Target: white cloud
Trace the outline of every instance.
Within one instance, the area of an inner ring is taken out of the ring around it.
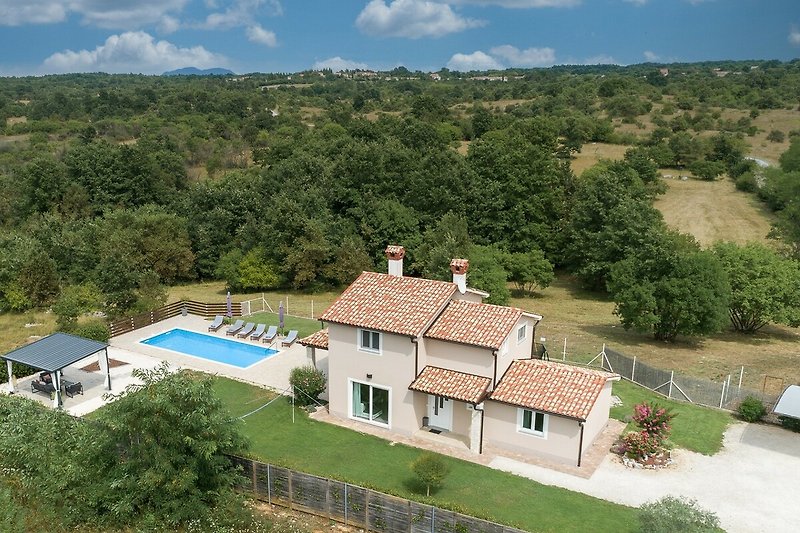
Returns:
[[[788,37],[789,42],[794,45],[800,45],[800,30],[796,27],[792,27]]]
[[[522,50],[510,45],[503,45],[490,49],[492,56],[502,58],[507,65],[513,67],[533,67],[550,66],[555,63],[555,53],[554,49],[548,47],[540,48],[530,48]]]
[[[282,4],[277,0],[234,0],[224,11],[212,13],[207,16],[205,22],[199,25],[200,28],[207,29],[227,29],[231,28],[251,25],[256,14],[264,7],[268,8],[271,15],[282,15]]]
[[[164,34],[168,34],[173,33],[179,29],[180,29],[181,24],[179,20],[173,17],[166,15],[159,22],[157,28],[160,33]]]
[[[644,5],[649,1],[647,0],[623,0],[626,2],[631,3],[637,5]]]
[[[605,64],[616,65],[620,64],[611,56],[604,54],[600,54],[595,56],[590,57],[584,60],[583,64],[588,65],[598,65]]]
[[[336,56],[320,61],[315,62],[311,68],[315,70],[330,69],[335,72],[346,70],[369,70],[368,64],[346,59]]]
[[[387,5],[384,0],[371,0],[364,8],[356,19],[356,26],[365,34],[382,37],[404,37],[414,39],[424,37],[440,37],[447,34],[485,25],[484,21],[464,18],[453,11],[449,5],[425,0],[393,0]]]
[[[43,62],[43,69],[48,72],[93,72],[157,74],[167,70],[191,66],[202,68],[225,66],[227,62],[226,57],[211,52],[200,46],[188,48],[181,48],[167,41],[157,41],[147,33],[139,31],[109,36],[104,44],[98,46],[93,50],[65,51],[52,54]]]
[[[519,9],[532,8],[561,7],[573,7],[581,4],[581,0],[441,0],[450,4],[466,4],[489,5],[495,5],[507,8],[521,8]]]
[[[257,25],[249,26],[246,30],[246,35],[249,41],[271,47],[277,46],[277,39],[274,32],[267,30],[256,24]]]
[[[654,52],[647,50],[643,52],[644,59],[648,62],[656,62],[660,61],[660,56]]]
[[[71,0],[0,0],[0,25],[16,26],[28,24],[42,24],[62,22],[72,13],[80,15],[83,23],[106,28],[132,28],[147,24],[156,23],[169,13],[178,13],[183,9],[189,0]]]
[[[476,51],[470,54],[455,53],[447,63],[447,68],[451,70],[465,72],[476,70],[499,70],[505,67],[493,57],[481,51]]]

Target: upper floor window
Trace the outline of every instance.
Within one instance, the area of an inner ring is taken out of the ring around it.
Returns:
[[[381,353],[381,332],[363,329],[359,329],[359,350],[379,354]]]
[[[524,324],[518,328],[517,333],[517,343],[520,343],[524,341],[526,337],[527,331],[527,326],[528,325]]]

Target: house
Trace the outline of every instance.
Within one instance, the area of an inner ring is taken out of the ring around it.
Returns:
[[[618,375],[535,359],[535,330],[542,317],[521,309],[482,303],[489,294],[467,287],[468,260],[455,259],[451,262],[452,282],[403,276],[404,248],[390,245],[387,249],[388,273],[363,272],[320,317],[328,328],[300,341],[313,353],[319,349],[327,349],[329,412],[335,416],[381,427],[407,437],[421,431],[446,432],[462,441],[475,453],[482,453],[485,445],[580,466],[580,457],[607,424],[612,382]]]

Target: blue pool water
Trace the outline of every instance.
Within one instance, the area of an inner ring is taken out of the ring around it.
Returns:
[[[209,335],[176,328],[141,341],[144,344],[178,352],[188,355],[243,368],[248,367],[279,352],[256,344],[247,344]]]

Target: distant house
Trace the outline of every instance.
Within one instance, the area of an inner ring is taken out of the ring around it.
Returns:
[[[667,68],[662,68],[659,68],[659,73],[662,75],[660,76],[667,77],[669,74],[669,69]]]
[[[388,273],[363,272],[320,317],[328,328],[300,341],[312,351],[327,349],[329,412],[336,416],[382,427],[406,436],[422,431],[445,432],[465,442],[472,452],[481,454],[485,445],[580,466],[581,457],[608,422],[612,381],[619,378],[614,374],[535,359],[534,330],[543,317],[517,308],[486,304],[481,301],[489,294],[467,287],[468,260],[455,259],[451,262],[452,282],[403,276],[404,249],[398,245],[387,247]]]

